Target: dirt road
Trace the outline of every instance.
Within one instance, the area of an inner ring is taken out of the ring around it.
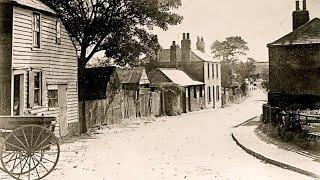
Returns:
[[[257,91],[253,96],[241,103],[228,108],[212,110],[187,114],[177,117],[164,117],[151,124],[136,125],[123,129],[106,129],[101,131],[101,134],[96,135],[91,139],[82,139],[75,142],[62,145],[62,156],[56,171],[53,172],[47,179],[54,180],[58,179],[75,180],[152,180],[171,179],[175,180],[184,179],[200,180],[225,179],[308,179],[308,177],[270,165],[264,163],[247,154],[234,143],[230,136],[232,127],[261,113],[261,106],[264,102],[265,96],[261,91]]]

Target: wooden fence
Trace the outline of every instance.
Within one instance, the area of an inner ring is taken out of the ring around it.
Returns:
[[[91,128],[99,125],[103,125],[120,124],[123,119],[133,119],[143,117],[160,116],[161,112],[161,105],[160,92],[152,92],[148,89],[142,89],[140,91],[138,99],[137,98],[135,92],[130,90],[120,92],[114,96],[110,104],[110,101],[106,99],[89,101],[86,101],[86,115],[87,127]]]

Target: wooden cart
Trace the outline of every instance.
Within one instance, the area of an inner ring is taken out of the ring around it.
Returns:
[[[37,180],[42,179],[51,173],[54,169],[58,162],[60,153],[59,141],[58,140],[53,132],[54,130],[53,122],[55,121],[56,117],[8,117],[0,116],[0,143],[1,147],[0,152],[0,159],[2,166],[0,169],[15,179],[20,180]]]

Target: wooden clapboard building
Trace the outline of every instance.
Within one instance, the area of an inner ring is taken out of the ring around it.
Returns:
[[[77,83],[77,57],[76,50],[65,28],[56,16],[54,11],[39,1],[37,0],[0,0],[0,100],[0,115],[23,116],[29,115],[46,116],[56,116],[58,121],[56,122],[57,132],[61,137],[78,131],[78,106]]]

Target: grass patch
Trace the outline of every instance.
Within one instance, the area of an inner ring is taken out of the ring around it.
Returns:
[[[285,149],[289,149],[304,150],[309,151],[314,154],[320,155],[320,139],[312,137],[313,136],[309,135],[307,131],[298,132],[290,131],[282,131],[280,128],[270,124],[265,124],[261,121],[258,126],[258,128],[256,132],[259,137],[263,140],[276,145]]]

